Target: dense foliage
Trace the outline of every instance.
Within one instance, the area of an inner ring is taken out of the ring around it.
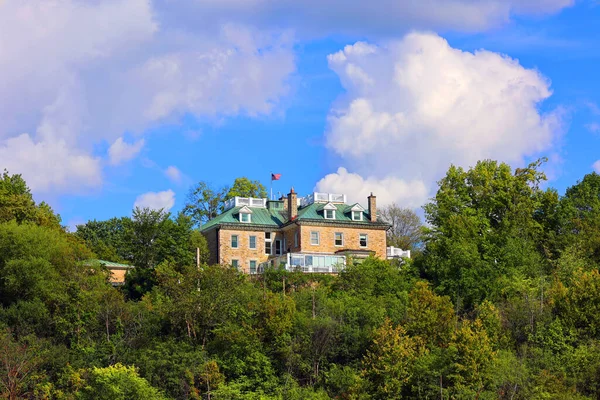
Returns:
[[[428,226],[415,259],[401,263],[371,259],[349,266],[337,276],[312,275],[271,270],[260,276],[245,276],[230,268],[195,264],[196,247],[206,256],[206,245],[190,217],[149,210],[135,210],[132,217],[88,222],[71,235],[60,226],[60,220],[46,204],[36,204],[22,178],[5,173],[0,181],[0,398],[85,399],[389,399],[394,398],[453,399],[600,399],[600,175],[588,174],[561,197],[553,189],[543,189],[544,176],[539,170],[539,162],[513,172],[509,166],[485,160],[468,170],[451,167],[425,211]],[[97,258],[134,263],[137,267],[122,289],[110,286],[107,272],[82,261]]]

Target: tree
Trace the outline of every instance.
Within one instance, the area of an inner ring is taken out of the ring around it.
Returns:
[[[541,166],[541,161],[530,164],[527,168],[517,169],[513,172],[507,164],[488,160],[479,162],[467,171],[453,165],[439,184],[439,189],[434,199],[424,207],[427,220],[431,226],[427,233],[425,255],[419,262],[427,277],[433,280],[439,291],[449,295],[468,309],[486,298],[497,298],[502,291],[501,282],[510,283],[510,277],[521,275],[536,279],[542,279],[550,263],[544,260],[542,250],[545,246],[544,226],[550,215],[539,212],[547,192],[540,190],[540,183],[545,180],[545,175],[537,169]]]
[[[184,208],[184,213],[192,218],[193,222],[199,226],[208,221],[216,217],[222,209],[226,196],[230,189],[227,187],[223,187],[219,189],[212,188],[206,181],[200,181],[198,184],[191,188],[188,194],[187,202]]]
[[[161,400],[165,398],[157,389],[153,387],[143,378],[138,375],[134,366],[130,367],[118,364],[104,368],[100,368],[94,367],[89,371],[87,379],[87,384],[82,393],[82,399],[131,400]]]
[[[60,216],[54,213],[50,206],[44,202],[36,205],[30,190],[23,178],[19,175],[10,175],[6,169],[0,177],[0,222],[5,222],[15,220],[19,223],[27,222],[32,222],[41,225],[60,229]]]
[[[413,338],[407,335],[405,329],[401,326],[393,326],[390,320],[386,319],[385,324],[375,331],[373,342],[363,361],[363,375],[371,385],[369,392],[376,399],[403,398],[404,393],[413,374],[413,366],[418,357],[427,351],[419,338]]]
[[[33,387],[35,382],[41,378],[37,373],[42,360],[39,354],[39,349],[30,346],[25,343],[19,343],[14,340],[10,331],[4,330],[0,332],[0,397],[12,400],[27,398],[33,394]]]
[[[386,221],[391,224],[391,229],[387,231],[387,245],[397,247],[406,250],[414,250],[420,247],[422,242],[422,224],[418,215],[412,210],[408,208],[402,208],[393,203],[381,209],[381,217]]]
[[[190,189],[185,207],[183,212],[188,216],[190,216],[195,224],[199,226],[216,217],[219,213],[223,211],[224,202],[233,197],[243,197],[266,198],[267,194],[265,187],[258,181],[253,181],[245,177],[236,178],[231,187],[225,186],[219,189],[215,188],[205,181],[201,181]]]
[[[268,195],[265,187],[257,180],[252,181],[246,177],[240,177],[236,178],[232,186],[227,193],[224,200],[227,200],[234,197],[243,197],[262,198],[266,198]]]
[[[562,237],[563,242],[563,247],[571,246],[575,246],[580,254],[596,265],[600,265],[600,175],[594,172],[586,175],[583,179],[575,185],[567,189],[565,196],[561,199],[559,208],[560,222],[560,229],[559,233]]]

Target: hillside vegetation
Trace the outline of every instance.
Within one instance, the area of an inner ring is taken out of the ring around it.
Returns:
[[[46,203],[36,204],[21,176],[4,173],[0,180],[0,397],[42,399],[560,399],[600,399],[600,175],[589,173],[562,195],[547,187],[539,162],[513,171],[508,165],[483,160],[468,171],[452,166],[440,183],[435,197],[424,207],[427,225],[422,246],[405,262],[368,259],[361,264],[352,263],[338,276],[312,275],[271,270],[260,276],[246,276],[227,266],[196,265],[195,248],[201,248],[201,260],[207,260],[206,243],[195,227],[204,214],[173,215],[160,211],[136,209],[131,217],[89,222],[70,234],[61,225],[61,220]],[[109,285],[108,271],[84,261],[97,258],[137,265],[121,289]]]

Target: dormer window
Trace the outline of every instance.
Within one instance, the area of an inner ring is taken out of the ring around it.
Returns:
[[[239,221],[243,223],[251,223],[252,210],[249,207],[245,206],[239,210]]]
[[[363,219],[363,214],[365,210],[364,209],[360,204],[356,203],[350,209],[351,219],[354,221],[362,221]]]
[[[323,214],[325,219],[335,219],[337,207],[330,203],[328,203],[324,206],[323,207]]]

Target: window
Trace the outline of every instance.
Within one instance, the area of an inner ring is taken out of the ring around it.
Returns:
[[[360,211],[352,211],[352,220],[357,221],[362,221],[362,217],[363,213]]]
[[[323,211],[325,212],[324,213],[325,219],[335,219],[335,210],[331,210],[327,209]]]
[[[256,260],[250,260],[249,263],[249,269],[250,274],[256,274],[256,264],[257,264]]]
[[[249,213],[241,213],[239,214],[240,220],[240,222],[249,223],[251,222],[251,214]]]
[[[231,247],[234,248],[238,248],[238,235],[231,235]]]
[[[313,231],[310,233],[310,237],[311,245],[319,245],[320,241],[320,236],[318,231]]]
[[[339,232],[335,232],[337,233],[334,233],[334,238],[335,246],[343,246],[343,233]]]
[[[233,259],[232,261],[231,259],[231,265],[232,267],[237,269],[239,268],[239,264],[237,259]]]
[[[282,241],[280,240],[276,240],[275,243],[275,254],[277,255],[281,255],[282,253]]]
[[[360,247],[367,247],[368,245],[368,235],[366,234],[359,234],[359,241]]]
[[[265,232],[265,254],[269,254],[268,255],[272,254],[272,245],[271,232]]]
[[[297,230],[294,234],[294,246],[297,248],[299,245],[299,234]]]
[[[252,235],[250,236],[249,237],[249,248],[251,249],[255,249],[257,248],[256,241],[256,236]]]

